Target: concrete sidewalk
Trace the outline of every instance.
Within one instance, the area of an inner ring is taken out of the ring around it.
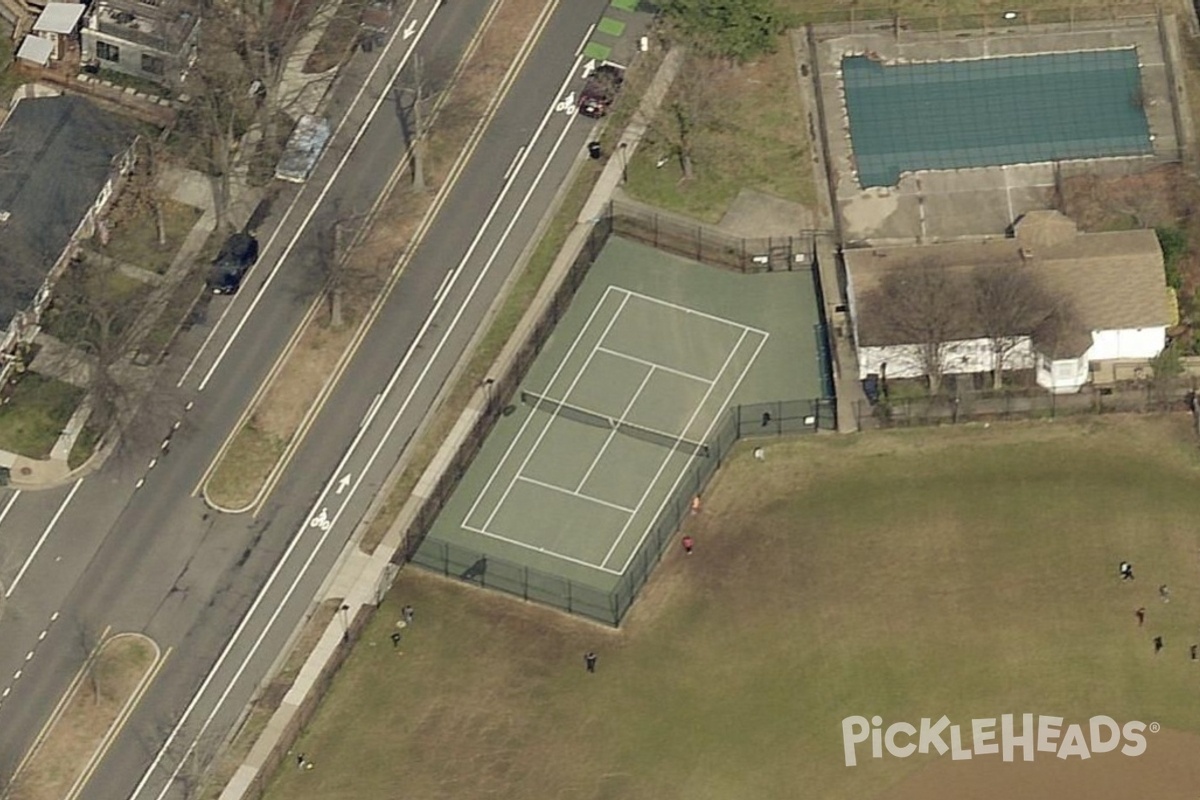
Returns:
[[[167,307],[176,288],[195,266],[216,226],[210,179],[197,171],[171,166],[159,178],[162,190],[175,201],[201,209],[202,215],[185,238],[166,272],[161,276],[155,275],[155,289],[145,303],[143,312],[133,324],[144,332],[150,330]],[[117,441],[112,431],[104,435],[95,453],[76,469],[70,469],[69,456],[90,415],[90,407],[86,397],[67,423],[47,459],[36,459],[0,450],[0,467],[9,467],[11,487],[23,490],[49,489],[66,484],[98,468]],[[72,353],[70,347],[42,333],[37,340],[41,348],[30,369],[79,386],[87,386],[87,366],[85,355]],[[142,360],[135,344],[119,368],[120,377],[127,380],[138,398],[153,385],[154,373],[138,365]],[[248,219],[262,196],[262,190],[235,181],[229,212],[231,221],[242,222]],[[157,362],[157,354],[147,362]]]
[[[371,555],[364,554],[358,547],[358,535],[351,537],[318,597],[322,599],[340,598],[348,618],[358,620],[365,607],[379,605],[399,570],[393,562],[407,530],[434,483],[448,467],[457,448],[486,406],[486,390],[481,386],[421,478],[404,509]],[[219,800],[240,800],[260,791],[314,707],[314,693],[325,684],[325,677],[338,667],[345,655],[345,630],[342,616],[329,623],[280,705],[221,795]],[[497,360],[497,371],[519,351],[519,344],[541,315],[584,243],[595,219],[600,217],[622,178],[622,159],[610,158],[596,183],[572,232],[523,320]],[[650,120],[677,73],[684,55],[680,49],[668,53],[645,96],[635,120]],[[646,131],[645,123],[635,121],[625,130],[619,142],[625,144],[627,157],[632,155]],[[551,206],[548,216],[558,210]]]

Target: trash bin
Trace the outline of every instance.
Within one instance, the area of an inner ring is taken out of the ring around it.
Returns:
[[[597,160],[603,157],[603,153],[600,142],[596,141],[592,141],[587,144],[588,153],[591,158]]]

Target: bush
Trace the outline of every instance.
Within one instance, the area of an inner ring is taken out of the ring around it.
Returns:
[[[772,0],[664,0],[661,6],[663,14],[689,42],[693,47],[707,55],[727,59],[741,63],[760,55],[774,52],[779,35],[785,31],[791,22],[788,15],[774,7]]]
[[[1183,229],[1175,227],[1160,227],[1155,229],[1163,254],[1167,284],[1178,292],[1182,287],[1182,275],[1180,269],[1180,263],[1184,256],[1188,253],[1189,245],[1187,234]]]

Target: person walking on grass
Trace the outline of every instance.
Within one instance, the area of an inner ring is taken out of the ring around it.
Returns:
[[[1153,640],[1154,652],[1156,656],[1164,647],[1164,642],[1162,636],[1155,636]]]
[[[685,551],[685,553],[689,555],[693,553],[694,545],[694,539],[689,535],[685,535],[681,541],[682,546]]]
[[[1200,649],[1200,645],[1194,644],[1190,646],[1190,657],[1193,662],[1200,660],[1200,657],[1198,657],[1198,649]]]
[[[1160,585],[1158,590],[1160,598],[1163,603],[1170,603],[1170,590],[1166,584]]]
[[[588,673],[596,673],[597,654],[593,651],[589,651],[584,656],[586,669]]]
[[[1139,607],[1135,612],[1135,614],[1139,628],[1143,626],[1146,611],[1145,607]]]
[[[415,613],[414,609],[412,605],[405,605],[402,610],[402,616],[406,626],[410,626],[413,621]]]
[[[1134,580],[1133,568],[1131,563],[1123,560],[1119,564],[1119,575],[1123,581]]]

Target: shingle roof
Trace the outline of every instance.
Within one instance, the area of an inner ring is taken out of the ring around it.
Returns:
[[[83,98],[64,96],[21,99],[0,128],[0,217],[7,213],[7,219],[0,223],[0,330],[6,329],[16,313],[29,307],[48,274],[91,205],[95,202],[113,167],[114,158],[127,150],[137,134],[132,124],[98,108]]]
[[[1024,263],[1052,295],[1069,303],[1078,322],[1089,331],[1145,328],[1171,324],[1171,315],[1161,250],[1154,230],[1141,230],[1095,233],[1076,233],[1073,224],[1059,212],[1028,213],[1017,226],[1016,237],[999,240],[846,250],[844,257],[849,281],[861,309],[862,299],[879,285],[882,277],[890,271],[924,267],[950,269],[965,276],[980,264],[997,269],[1014,268]],[[905,344],[869,319],[858,319],[859,345],[874,346]],[[963,338],[983,338],[984,333],[967,325]]]

